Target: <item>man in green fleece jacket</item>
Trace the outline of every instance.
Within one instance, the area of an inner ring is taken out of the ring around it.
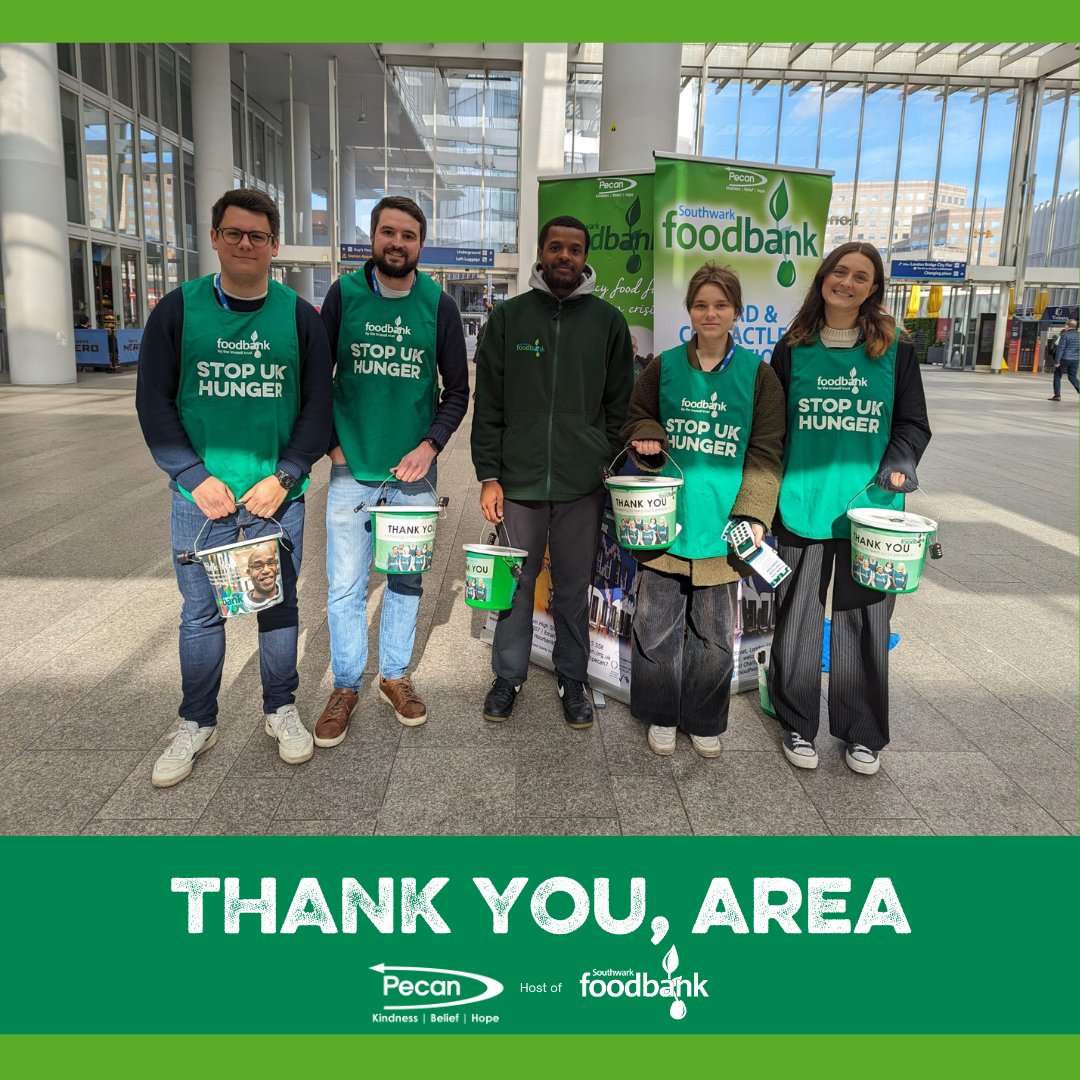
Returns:
[[[495,677],[482,712],[488,721],[506,721],[528,672],[531,645],[534,586],[547,544],[554,588],[553,615],[556,637],[552,655],[565,717],[571,728],[587,729],[593,722],[592,703],[586,689],[588,657],[588,590],[604,497],[599,471],[621,450],[620,432],[633,382],[633,351],[627,322],[617,308],[595,296],[596,273],[586,263],[590,239],[585,224],[567,215],[549,220],[539,232],[539,261],[532,271],[530,290],[495,307],[478,351],[472,439],[472,460],[481,484],[481,510],[492,524],[505,523],[512,544],[529,552],[511,609],[500,614],[491,655]]]

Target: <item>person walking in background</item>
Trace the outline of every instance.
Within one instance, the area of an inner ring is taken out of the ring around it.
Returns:
[[[1078,339],[1077,320],[1069,318],[1064,329],[1057,339],[1056,350],[1056,363],[1053,380],[1053,394],[1049,400],[1054,401],[1061,401],[1061,384],[1062,374],[1067,377],[1076,391],[1080,394],[1080,380],[1078,380],[1078,366],[1080,366],[1080,343]]]
[[[237,189],[226,192],[213,206],[210,243],[220,259],[221,273],[186,282],[161,300],[147,321],[139,356],[136,407],[145,440],[157,465],[168,474],[172,490],[171,539],[173,553],[216,547],[244,538],[285,532],[281,602],[257,612],[264,723],[284,762],[297,765],[313,756],[312,738],[296,709],[298,620],[296,588],[302,555],[305,505],[303,495],[311,467],[325,453],[332,408],[331,364],[325,333],[314,307],[269,277],[270,264],[278,249],[280,223],[277,205],[261,191]],[[213,746],[217,736],[218,696],[225,656],[225,629],[206,570],[197,562],[174,565],[183,602],[179,634],[182,697],[178,732],[153,767],[153,786],[174,786],[191,773],[195,758]]]
[[[329,748],[345,740],[368,657],[367,591],[373,556],[372,519],[366,508],[383,497],[389,505],[434,504],[438,457],[468,409],[468,366],[462,321],[457,305],[433,278],[417,270],[427,228],[426,216],[411,198],[389,195],[378,202],[371,214],[372,257],[359,272],[340,277],[328,290],[321,313],[335,361],[332,466],[327,505],[328,618],[334,690],[315,727],[315,745]],[[405,726],[424,724],[428,709],[408,678],[422,588],[415,548],[397,555],[401,572],[387,576],[379,632],[379,694]]]
[[[640,563],[632,635],[631,714],[648,725],[648,746],[659,756],[674,753],[678,729],[689,735],[694,752],[710,759],[720,755],[720,734],[726,731],[734,660],[733,644],[740,579],[752,573],[720,536],[730,517],[749,520],[758,548],[774,514],[780,481],[785,408],[781,387],[770,366],[735,341],[731,328],[742,312],[741,286],[735,272],[708,262],[691,277],[685,301],[694,334],[688,343],[663,352],[648,365],[635,385],[622,435],[636,464],[646,472],[666,471],[664,453],[669,453],[685,479],[677,503],[678,534],[668,550],[633,552]],[[708,447],[669,437],[689,420],[701,420],[703,400],[721,415],[725,439],[711,440]],[[656,522],[650,519],[645,534],[655,536]],[[718,441],[733,453],[715,454]]]
[[[787,399],[787,426],[783,477],[774,529],[781,557],[793,570],[777,589],[776,625],[768,677],[770,695],[783,730],[783,750],[791,765],[816,769],[825,596],[831,580],[833,589],[828,706],[830,732],[846,745],[845,761],[854,772],[872,775],[880,766],[879,753],[889,741],[888,642],[894,595],[865,588],[852,578],[848,506],[903,509],[903,492],[917,489],[916,468],[931,437],[917,356],[913,346],[883,307],[884,271],[880,255],[872,245],[857,242],[841,245],[828,255],[817,272],[800,309],[773,354],[772,364]]]
[[[571,728],[585,729],[593,723],[593,708],[586,689],[589,653],[588,592],[605,492],[598,472],[621,448],[619,434],[633,382],[633,359],[629,328],[620,310],[593,294],[597,275],[586,263],[590,238],[585,224],[568,215],[549,220],[540,231],[538,257],[528,291],[498,304],[492,312],[478,353],[475,404],[472,432],[472,458],[481,489],[481,509],[488,522],[505,523],[514,545],[529,551],[510,611],[500,613],[491,655],[495,678],[482,708],[485,720],[505,722],[529,670],[534,592],[546,545],[550,547],[555,635],[553,658],[565,720]]]

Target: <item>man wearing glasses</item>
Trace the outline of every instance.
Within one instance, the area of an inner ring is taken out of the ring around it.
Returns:
[[[371,217],[372,258],[361,271],[343,276],[329,288],[321,312],[336,365],[334,389],[334,435],[329,447],[333,465],[327,500],[328,619],[334,690],[314,730],[318,747],[335,747],[345,739],[367,661],[367,593],[372,554],[371,519],[365,508],[384,498],[391,505],[435,502],[436,457],[462,421],[468,406],[468,366],[462,321],[457,305],[432,278],[417,269],[428,226],[423,211],[411,198],[387,195],[374,206]],[[423,558],[402,553],[403,572],[389,575],[383,599],[379,635],[379,694],[405,726],[424,724],[428,710],[408,677],[421,595]]]
[[[296,587],[303,547],[304,491],[312,465],[324,454],[332,416],[331,363],[325,333],[315,308],[269,277],[270,262],[277,253],[280,222],[277,206],[262,192],[238,188],[223,195],[212,208],[211,247],[218,253],[220,273],[187,282],[164,297],[149,315],[140,350],[136,406],[143,433],[155,462],[168,476],[172,495],[171,538],[173,553],[214,548],[238,540],[282,533],[282,601],[257,611],[264,731],[276,740],[280,759],[294,765],[311,758],[314,744],[296,709],[298,621]],[[155,787],[170,787],[190,775],[195,758],[216,742],[219,692],[225,655],[225,631],[205,569],[197,562],[182,564],[173,559],[183,603],[179,636],[182,693],[179,728],[153,767],[152,782]]]

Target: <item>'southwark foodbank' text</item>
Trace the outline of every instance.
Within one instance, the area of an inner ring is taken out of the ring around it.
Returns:
[[[225,933],[255,932],[291,934],[306,926],[328,934],[354,934],[366,923],[382,934],[414,934],[420,921],[436,934],[453,932],[434,902],[442,890],[467,887],[446,877],[434,877],[420,885],[416,878],[378,877],[373,894],[354,877],[343,877],[326,890],[317,877],[304,877],[288,887],[279,906],[278,878],[261,877],[257,895],[241,889],[239,877],[173,877],[170,891],[187,896],[187,933],[202,934],[208,917],[220,921]],[[699,907],[690,932],[697,935],[724,928],[735,934],[813,934],[866,934],[876,929],[907,935],[912,930],[890,877],[875,878],[865,892],[852,893],[851,877],[808,877],[803,884],[787,877],[757,877],[737,891],[728,877],[712,878]],[[529,919],[550,934],[570,934],[591,920],[606,933],[623,936],[637,931],[646,920],[646,878],[636,876],[618,884],[616,907],[623,917],[613,916],[611,879],[602,876],[591,881],[591,892],[574,878],[558,876],[541,881],[533,888],[526,915],[517,905],[529,884],[529,878],[514,877],[500,890],[489,877],[471,877],[470,897],[474,888],[491,916],[493,934],[508,934],[512,917],[518,922]],[[566,910],[568,897],[572,909],[566,917],[552,917],[548,903],[558,895],[558,910]]]

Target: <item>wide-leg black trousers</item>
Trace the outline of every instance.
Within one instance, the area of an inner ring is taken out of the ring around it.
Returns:
[[[864,587],[852,580],[850,542],[840,539],[822,541],[804,540],[791,534],[780,534],[777,554],[792,567],[792,574],[778,587],[776,621],[768,679],[771,700],[783,727],[813,741],[819,728],[823,628],[827,593],[831,580],[833,589],[828,707],[830,733],[839,739],[881,751],[889,742],[888,643],[895,596]]]

